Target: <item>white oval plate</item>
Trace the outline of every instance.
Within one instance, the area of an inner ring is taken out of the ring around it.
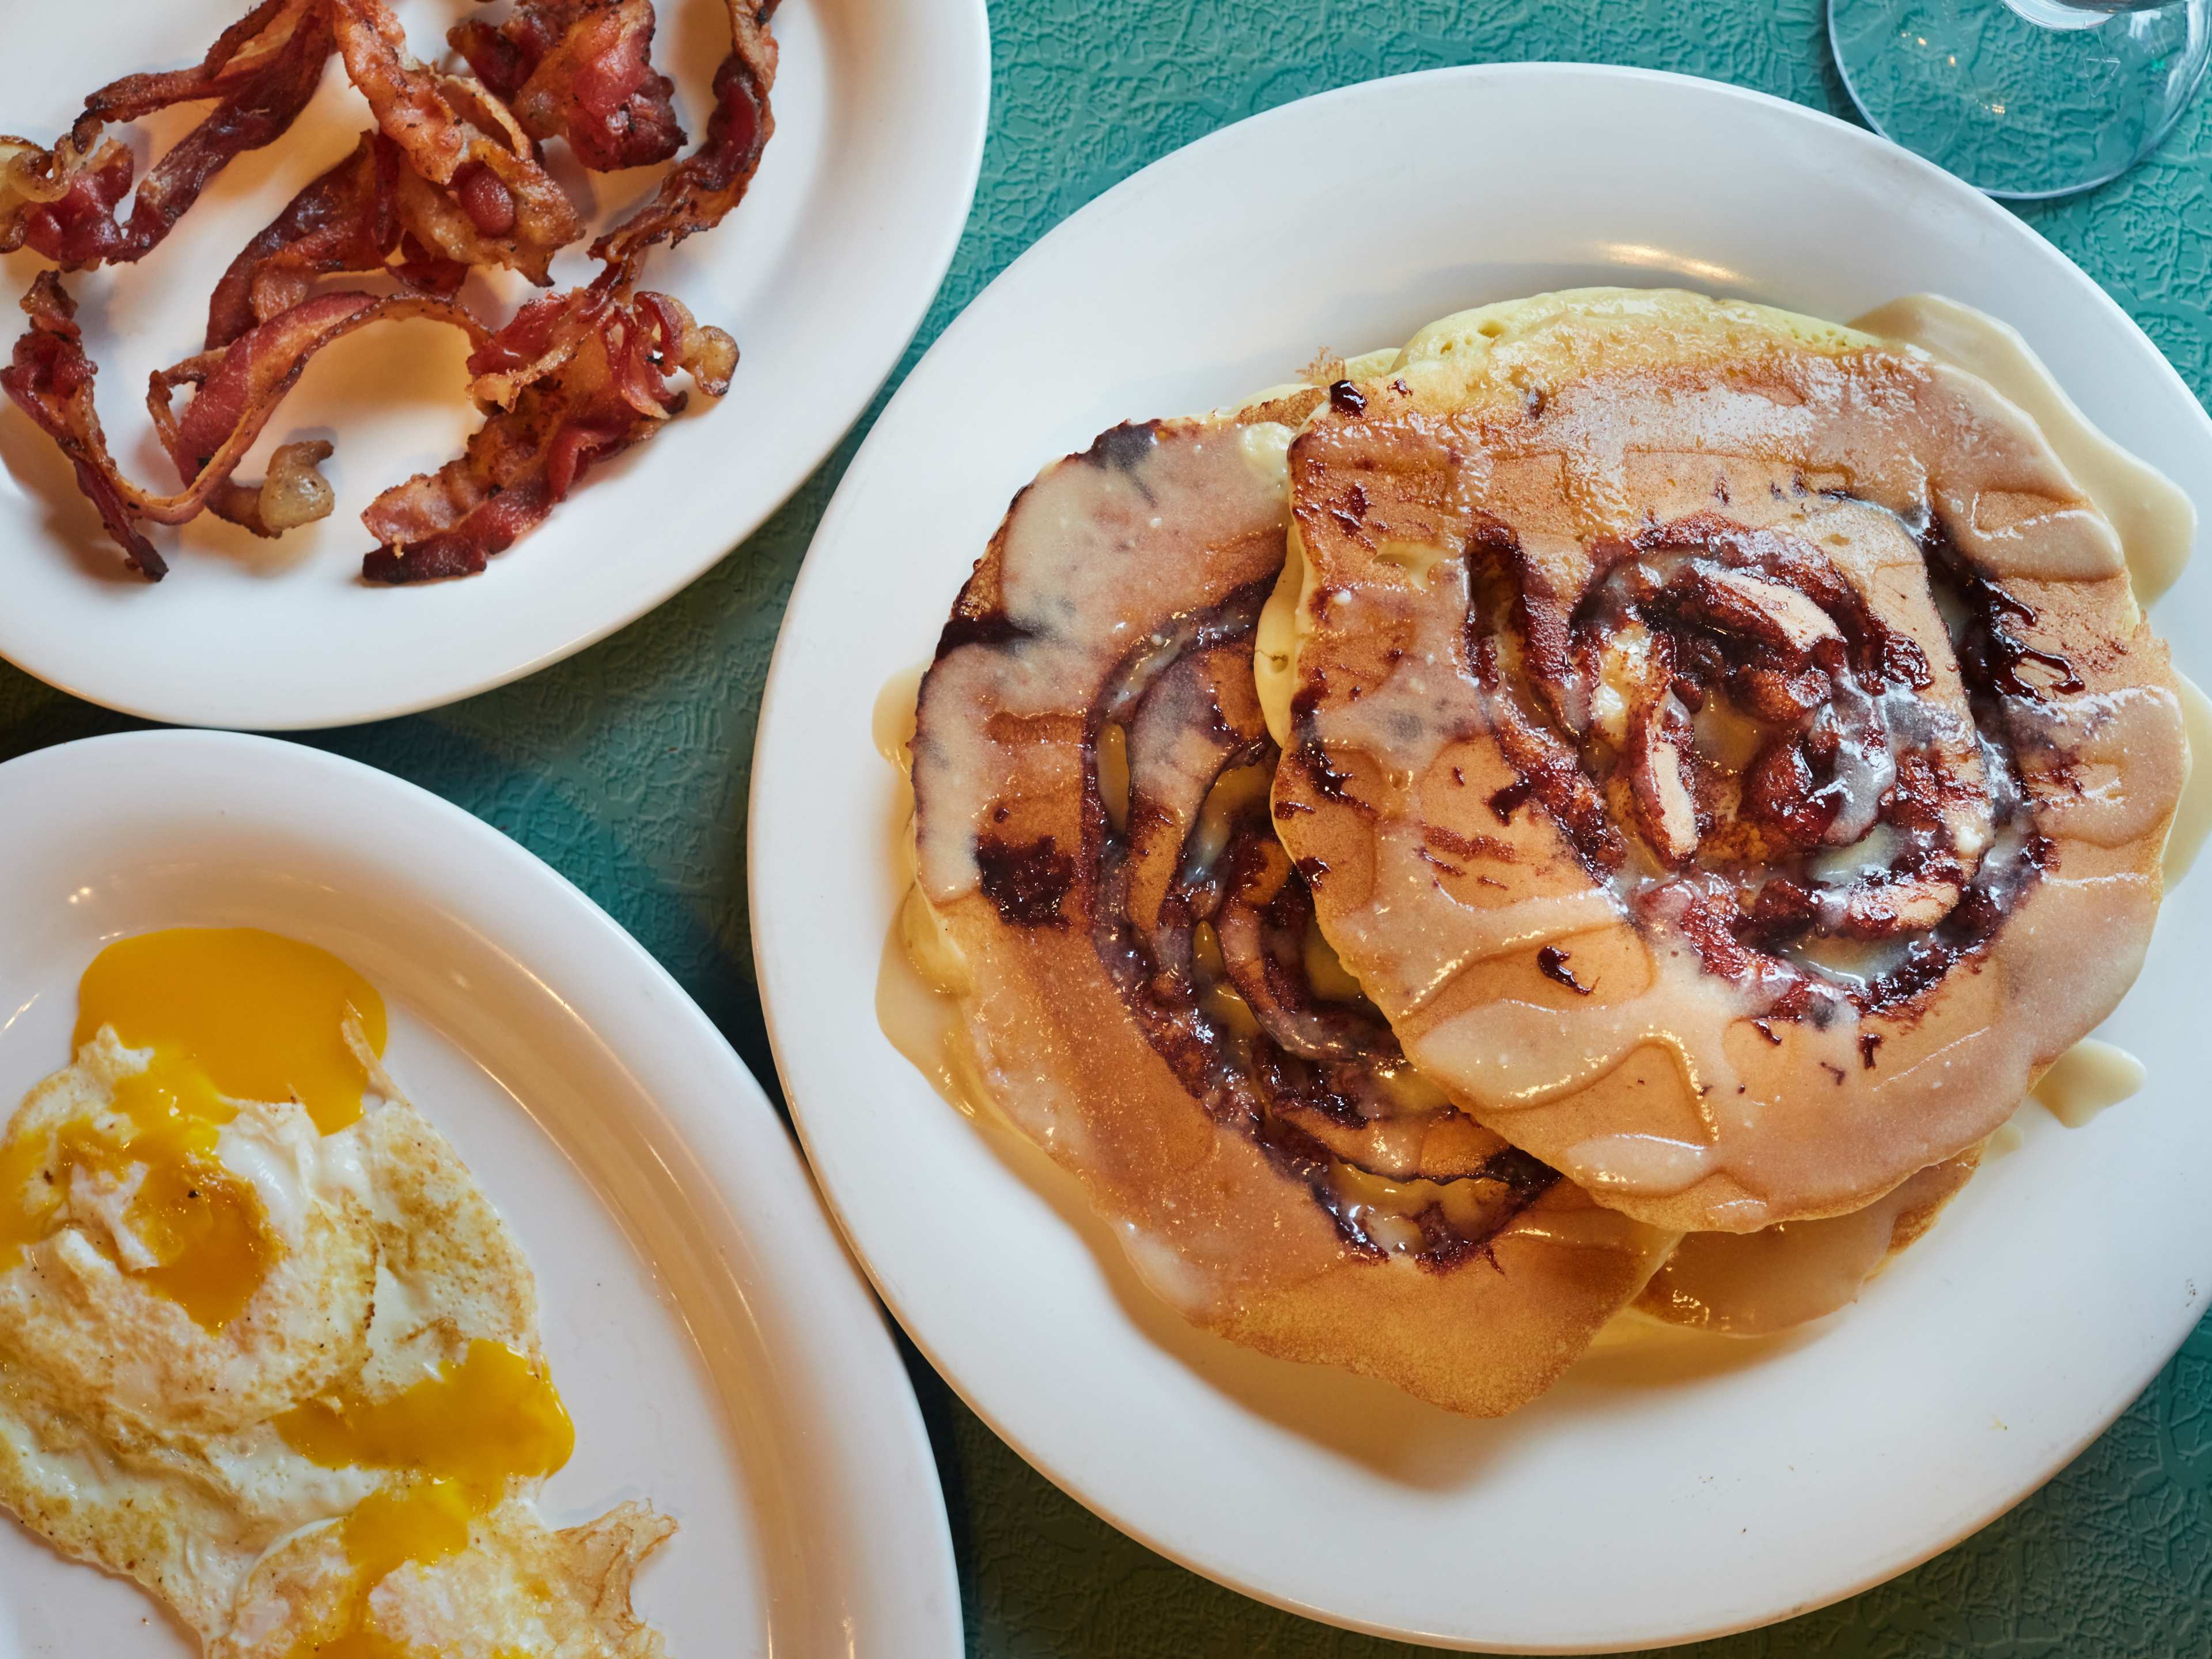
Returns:
[[[2187,943],[2212,927],[2212,884],[2201,876],[2172,897],[2142,981],[2107,1032],[2149,1063],[2146,1093],[2080,1133],[2043,1121],[1848,1317],[1731,1368],[1644,1381],[1592,1361],[1532,1409],[1492,1425],[1456,1419],[1353,1376],[1264,1359],[1190,1330],[1140,1289],[1072,1182],[1028,1146],[951,1110],[881,1036],[866,1003],[896,897],[887,833],[893,781],[870,743],[870,707],[885,673],[927,659],[951,599],[1017,488],[1113,422],[1208,408],[1290,377],[1321,347],[1361,352],[1462,306],[1582,283],[1680,283],[1846,319],[1903,292],[1936,289],[2014,322],[2096,422],[2212,505],[2212,424],[2146,338],[2082,273],[2008,214],[1899,149],[1804,108],[1700,80],[1583,66],[1498,66],[1430,73],[1329,93],[1242,123],[1160,161],[1083,210],[1015,264],[944,335],[874,428],[818,532],[782,630],[758,747],[750,826],[756,947],[775,1048],[802,1136],[833,1207],[896,1316],[975,1411],[1054,1481],[1155,1549],[1252,1595],[1346,1626],[1483,1650],[1585,1651],[1678,1642],[1786,1617],[1893,1576],[1981,1525],[2047,1479],[2123,1410],[2184,1337],[2212,1285],[2211,1116],[2202,1109],[2203,984]],[[2157,613],[2183,664],[2212,667],[2211,574],[2196,568]]]
[[[157,927],[262,926],[338,951],[380,988],[392,1010],[389,1066],[416,1103],[451,1139],[521,1238],[537,1270],[545,1348],[579,1431],[576,1455],[545,1493],[548,1516],[568,1524],[638,1496],[677,1517],[681,1528],[641,1575],[637,1601],[676,1656],[852,1654],[857,1659],[959,1659],[963,1635],[950,1542],[929,1443],[886,1326],[828,1223],[794,1147],[751,1077],[697,1007],[617,924],[544,864],[469,814],[380,772],[295,744],[227,734],[161,732],[99,738],[46,750],[0,766],[0,1106],[66,1060],[79,974],[106,940]],[[131,1585],[64,1561],[24,1530],[0,1520],[0,1659],[55,1653],[185,1659],[198,1649]]]
[[[988,98],[988,35],[983,0],[787,0],[775,16],[782,63],[772,97],[777,127],[749,196],[720,228],[650,258],[644,279],[735,334],[742,356],[732,390],[718,404],[703,398],[646,446],[596,471],[543,526],[473,577],[394,591],[362,583],[359,557],[373,545],[357,515],[379,490],[456,455],[472,425],[459,335],[428,321],[368,328],[315,359],[240,475],[255,478],[273,445],[307,434],[334,440],[332,516],[271,544],[205,515],[180,532],[153,530],[173,568],[157,586],[128,574],[57,449],[3,398],[0,413],[0,655],[65,690],[126,712],[179,724],[283,730],[346,724],[430,708],[509,681],[570,655],[664,602],[750,536],[829,453],[896,362],[940,283],[967,216],[980,165]],[[149,488],[176,487],[143,409],[147,374],[199,349],[211,288],[234,254],[305,182],[350,150],[368,117],[334,61],[317,97],[283,141],[234,162],[159,248],[137,264],[69,277],[100,373],[99,403],[117,459]],[[12,7],[0,69],[0,130],[48,137],[67,126],[87,93],[115,76],[196,61],[246,0],[104,0],[97,28],[70,6]],[[678,110],[696,142],[712,71],[727,47],[724,0],[661,0],[653,61],[677,82]],[[555,145],[551,164],[597,223],[654,186],[661,169],[586,175]],[[418,55],[432,59],[472,0],[405,0],[398,7]],[[14,303],[42,264],[26,252],[0,261],[0,354],[19,332]],[[476,279],[469,290],[495,316],[530,289]],[[196,105],[145,125],[158,149],[206,108]],[[554,267],[564,283],[593,270],[572,249]]]

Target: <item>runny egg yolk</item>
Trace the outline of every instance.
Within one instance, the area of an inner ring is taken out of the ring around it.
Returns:
[[[173,929],[118,940],[96,956],[80,981],[76,1048],[110,1026],[125,1047],[153,1051],[148,1070],[118,1084],[111,1109],[40,1131],[21,1131],[0,1146],[0,1272],[64,1223],[70,1200],[121,1205],[106,1236],[87,1234],[139,1282],[179,1303],[202,1328],[218,1331],[240,1316],[258,1290],[279,1250],[258,1193],[219,1160],[220,1129],[236,1115],[230,1100],[299,1101],[325,1134],[360,1117],[366,1077],[344,1035],[350,1017],[374,1052],[383,1052],[386,1013],[377,991],[337,957],[307,945],[255,929]]]
[[[373,1401],[308,1402],[276,1419],[276,1427],[292,1449],[324,1468],[362,1467],[407,1471],[457,1483],[479,1510],[490,1508],[506,1493],[510,1480],[544,1478],[565,1465],[574,1448],[574,1426],[543,1364],[504,1345],[478,1338],[459,1362],[451,1361],[397,1395]]]
[[[471,1520],[499,1504],[514,1480],[542,1479],[564,1466],[574,1449],[574,1426],[543,1364],[513,1348],[479,1338],[464,1355],[398,1394],[375,1401],[309,1402],[275,1419],[281,1437],[295,1451],[324,1468],[364,1467],[404,1472],[410,1478],[364,1498],[340,1526],[352,1576],[337,1632],[313,1638],[299,1650],[319,1659],[398,1659],[411,1650],[378,1630],[368,1597],[378,1583],[403,1565],[434,1563],[468,1547]]]
[[[80,1048],[107,1024],[127,1048],[156,1048],[170,1066],[197,1071],[204,1083],[229,1098],[273,1102],[296,1097],[325,1135],[360,1118],[366,1078],[343,1034],[349,1014],[357,1019],[363,1039],[380,1056],[386,1040],[386,1009],[374,987],[339,957],[312,945],[258,929],[179,928],[117,940],[101,951],[82,976],[74,1044]],[[199,1086],[182,1078],[167,1086]]]
[[[138,1281],[177,1302],[203,1328],[219,1330],[238,1316],[258,1289],[276,1250],[258,1194],[221,1163],[216,1152],[220,1130],[235,1114],[200,1074],[170,1050],[158,1048],[151,1068],[118,1085],[111,1110],[36,1132],[19,1131],[0,1148],[0,1267],[13,1266],[23,1249],[61,1225],[65,1197],[80,1189],[85,1197],[126,1192],[118,1237],[100,1241]]]

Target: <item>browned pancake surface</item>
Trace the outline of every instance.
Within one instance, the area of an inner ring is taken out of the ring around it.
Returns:
[[[1292,509],[1307,567],[1290,756],[1276,779],[1277,830],[1312,885],[1322,927],[1419,1066],[1482,1121],[1624,1212],[1669,1229],[1740,1231],[1852,1210],[1981,1140],[2014,1109],[2036,1073],[2110,1012],[2139,968],[2159,898],[2158,859],[2187,763],[2166,653],[2136,611],[2115,538],[2022,416],[1970,376],[1756,307],[1614,291],[1549,298],[1431,331],[1387,378],[1344,387],[1291,450]]]
[[[1411,1073],[1386,1024],[1335,968],[1312,922],[1310,896],[1271,832],[1267,794],[1277,758],[1253,692],[1251,629],[1284,559],[1283,428],[1224,418],[1122,427],[1045,471],[1018,499],[957,604],[922,690],[913,747],[918,884],[959,965],[961,1009],[983,1085],[1012,1121],[1082,1182],[1148,1284],[1196,1322],[1267,1352],[1373,1374],[1448,1408],[1485,1416],[1508,1411],[1543,1390],[1641,1286],[1669,1239],[1610,1212],[1455,1109]]]

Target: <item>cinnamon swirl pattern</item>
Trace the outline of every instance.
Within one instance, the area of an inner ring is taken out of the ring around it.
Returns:
[[[2167,653],[2141,618],[2116,537],[2025,416],[1974,378],[1843,328],[1687,295],[1591,289],[1469,313],[1425,330],[1382,374],[1338,385],[1291,447],[1291,689],[1273,804],[1277,834],[1313,891],[1320,925],[1417,1066],[1475,1118],[1622,1212],[1668,1230],[1740,1231],[1861,1209],[1919,1170],[1974,1147],[2014,1109],[2037,1073],[2110,1012],[2138,970],[2160,898],[2159,859],[2188,763]]]
[[[899,931],[958,1014],[951,1078],[1078,1176],[1148,1285],[1194,1322],[1266,1352],[1367,1372],[1454,1411],[1497,1415],[1542,1393],[1616,1313],[1747,1336],[1830,1315],[1934,1222],[2038,1073],[2117,1002],[2142,960],[2187,751],[2166,650],[2144,628],[2112,531],[2022,413],[1973,377],[1840,327],[1685,295],[1587,291],[1490,307],[1215,416],[1119,426],[1020,493],[957,602],[921,686],[910,748],[915,882]]]
[[[1310,891],[1273,832],[1268,804],[1278,756],[1260,709],[1252,671],[1252,633],[1285,556],[1283,457],[1291,428],[1321,398],[1310,390],[1224,416],[1121,427],[1045,471],[1018,497],[957,604],[921,690],[912,750],[918,904],[958,1003],[982,1088],[1018,1128],[1079,1177],[1150,1285],[1193,1321],[1264,1352],[1377,1375],[1449,1409],[1493,1416],[1540,1394],[1645,1283],[1673,1237],[1610,1210],[1462,1112],[1411,1068],[1388,1025],[1344,972],[1316,925]]]

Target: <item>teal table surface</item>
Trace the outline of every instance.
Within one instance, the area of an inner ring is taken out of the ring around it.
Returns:
[[[815,526],[882,397],[856,429],[769,525],[689,591],[594,648],[526,681],[426,715],[303,738],[410,779],[475,812],[553,864],[612,914],[665,963],[775,1093],[749,949],[744,805],[763,681],[785,601]],[[897,375],[1000,270],[1050,227],[1127,173],[1218,127],[1307,94],[1364,79],[1436,66],[1524,58],[1597,61],[1699,73],[1848,115],[1814,0],[994,0],[993,112],[976,204],[945,286]],[[1783,1656],[2103,1659],[2212,1655],[2212,1322],[2205,1325],[2116,1426],[2049,1486],[1974,1538],[1887,1586],[1782,1626],[1676,1650],[1706,1659],[1783,1659]],[[1370,1659],[1413,1650],[1295,1619],[1199,1578],[1115,1533],[1028,1468],[908,1350],[950,1508],[970,1654],[994,1659]],[[2104,190],[2027,214],[2140,321],[2202,398],[2212,373],[2212,104],[2201,102],[2150,161]],[[0,666],[0,757],[134,725]]]

